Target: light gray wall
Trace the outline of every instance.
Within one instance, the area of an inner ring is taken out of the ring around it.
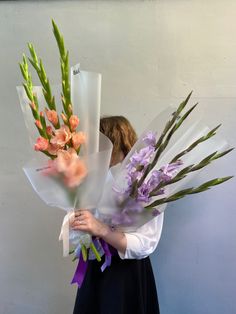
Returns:
[[[27,160],[28,139],[15,89],[22,81],[17,65],[28,41],[32,41],[43,58],[52,81],[57,82],[59,77],[57,51],[51,30],[50,19],[54,18],[62,31],[71,54],[71,65],[79,61],[84,69],[101,72],[103,76],[102,99],[102,112],[108,114],[124,114],[131,120],[139,133],[154,116],[171,102],[178,103],[190,90],[194,89],[194,97],[200,102],[197,115],[203,114],[210,126],[223,122],[221,133],[232,146],[236,144],[235,126],[236,112],[236,24],[235,20],[236,4],[234,0],[161,1],[32,1],[0,2],[0,95],[1,99],[0,114],[0,169],[1,173],[0,180],[0,313],[19,314],[63,314],[72,312],[76,288],[69,284],[75,266],[69,258],[63,260],[61,246],[57,240],[61,222],[64,213],[56,208],[47,208],[33,191],[22,171],[22,167]],[[159,246],[152,258],[157,284],[162,314],[236,314],[235,294],[236,290],[236,242],[235,179],[206,193],[187,198],[169,206],[166,212],[163,233]],[[235,152],[209,167],[208,174],[201,173],[194,183],[198,183],[216,176],[235,174]]]

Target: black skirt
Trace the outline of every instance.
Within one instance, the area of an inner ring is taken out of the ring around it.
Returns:
[[[102,263],[95,261],[89,261],[88,268],[82,285],[80,289],[78,289],[73,314],[155,314],[159,314],[159,308],[155,282],[151,264],[149,257],[140,260],[130,259],[121,260],[119,256],[112,256],[111,266],[106,268],[102,273],[100,269]]]

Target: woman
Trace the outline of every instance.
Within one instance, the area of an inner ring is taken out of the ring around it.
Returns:
[[[75,218],[71,225],[72,229],[88,232],[92,235],[102,239],[115,249],[115,253],[112,257],[112,261],[111,266],[106,268],[104,272],[100,271],[101,264],[94,260],[89,261],[87,272],[82,287],[78,290],[73,314],[159,314],[159,308],[155,282],[149,256],[155,249],[159,241],[161,233],[163,221],[163,213],[136,230],[136,232],[126,233],[116,230],[96,219],[90,211],[84,210],[78,210],[75,214]],[[113,142],[113,149],[111,161],[111,166],[121,162],[128,153],[138,138],[133,128],[127,119],[121,116],[113,116],[100,119],[100,131],[108,137]]]

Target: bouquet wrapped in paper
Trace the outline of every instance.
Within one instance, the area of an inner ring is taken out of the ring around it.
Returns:
[[[164,211],[168,202],[175,201],[188,195],[203,192],[214,186],[222,183],[232,178],[232,176],[220,178],[214,178],[201,184],[200,186],[183,188],[202,169],[217,159],[227,154],[234,149],[229,147],[225,140],[214,137],[219,125],[210,130],[201,120],[190,121],[192,119],[187,119],[197,104],[194,105],[184,112],[192,93],[176,108],[169,107],[155,118],[140,137],[134,146],[121,164],[111,169],[112,174],[107,181],[104,192],[99,204],[99,211],[103,220],[120,228],[120,230],[131,232],[135,230]]]
[[[24,167],[24,171],[35,191],[47,205],[59,207],[67,212],[63,223],[60,237],[63,241],[63,253],[65,257],[69,252],[69,237],[74,247],[76,257],[82,254],[85,260],[90,250],[99,261],[100,255],[90,235],[82,232],[69,232],[69,220],[76,208],[83,208],[94,210],[98,204],[108,172],[112,148],[112,144],[103,134],[99,133],[101,82],[101,74],[81,71],[79,64],[69,69],[69,55],[65,48],[63,38],[53,21],[53,30],[59,48],[62,82],[61,86],[51,86],[41,59],[39,60],[32,44],[28,44],[30,55],[29,59],[39,78],[42,86],[34,86],[32,80],[28,65],[27,58],[23,55],[23,62],[19,65],[25,82],[17,88],[26,126],[28,130],[31,144],[36,152],[33,157]]]
[[[67,212],[63,222],[60,237],[63,241],[63,251],[65,257],[69,252],[69,238],[73,246],[73,251],[79,260],[78,266],[73,281],[81,285],[85,274],[88,257],[101,259],[101,254],[105,254],[106,258],[101,270],[111,263],[111,256],[108,245],[102,240],[92,239],[90,235],[69,229],[69,221],[74,213],[74,209],[84,208],[92,211],[101,220],[126,232],[134,231],[164,211],[167,203],[177,200],[190,194],[199,193],[228,180],[233,176],[215,178],[196,187],[183,188],[199,171],[217,159],[227,154],[232,150],[225,141],[214,137],[219,126],[210,130],[202,121],[191,121],[188,117],[196,105],[185,111],[191,94],[176,108],[168,108],[155,118],[140,137],[122,163],[109,169],[112,147],[111,141],[99,132],[101,79],[101,74],[81,71],[79,65],[73,66],[69,74],[69,55],[64,46],[63,38],[53,21],[53,30],[59,49],[62,80],[61,86],[51,86],[41,59],[39,60],[32,44],[29,44],[30,56],[29,60],[38,75],[42,86],[34,86],[28,67],[27,59],[23,55],[23,61],[20,65],[21,71],[25,81],[22,87],[17,87],[22,110],[29,133],[31,143],[38,153],[25,165],[24,170],[34,189],[44,202],[50,206],[55,206],[61,208]]]

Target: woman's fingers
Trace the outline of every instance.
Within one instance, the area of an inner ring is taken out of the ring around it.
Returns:
[[[87,217],[93,216],[92,215],[92,213],[91,212],[87,210],[81,209],[82,210],[77,210],[76,209],[75,214],[76,219],[78,217],[82,217],[80,218],[84,217],[82,218]]]

